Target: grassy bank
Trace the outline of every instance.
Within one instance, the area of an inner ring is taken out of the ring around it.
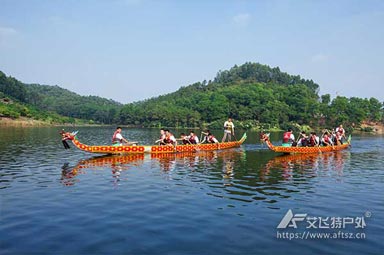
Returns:
[[[97,124],[86,122],[88,121],[78,120],[73,123],[57,122],[53,120],[38,120],[31,118],[25,117],[21,117],[14,119],[15,118],[4,117],[0,117],[0,127],[2,126],[15,127],[40,127],[61,126],[66,126],[70,127],[77,126],[108,126],[110,125],[101,124]]]

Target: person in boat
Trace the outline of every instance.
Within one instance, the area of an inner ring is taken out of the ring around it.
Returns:
[[[197,144],[199,143],[199,139],[198,136],[194,133],[195,132],[191,130],[190,133],[190,135],[188,137],[189,142],[192,144]]]
[[[222,142],[225,142],[227,139],[228,136],[228,141],[231,141],[232,139],[232,134],[233,136],[235,135],[234,130],[234,124],[232,120],[232,118],[228,118],[228,119],[224,124],[224,135],[222,139]]]
[[[316,132],[311,132],[309,139],[309,146],[312,147],[319,146],[319,138],[316,134]]]
[[[324,146],[333,146],[333,144],[330,133],[328,132],[329,131],[325,132],[321,141],[321,144]]]
[[[342,139],[345,139],[346,141],[345,128],[344,130],[343,125],[340,124],[339,127],[337,127],[335,131],[336,131],[336,136],[337,134],[340,138],[339,140],[342,145]]]
[[[283,141],[282,146],[286,146],[288,147],[292,146],[292,145],[295,141],[295,137],[293,133],[291,128],[287,128],[289,129],[283,134]]]
[[[181,137],[175,140],[180,141],[185,145],[188,144],[191,144],[189,140],[189,138],[185,133],[181,133],[180,136]]]
[[[297,146],[306,147],[307,147],[309,143],[308,138],[308,136],[307,136],[305,131],[302,131],[299,136],[299,140],[297,144]]]
[[[157,143],[160,145],[165,145],[165,140],[164,142],[165,138],[165,130],[166,129],[162,128],[160,130],[160,135],[159,139],[154,142]]]
[[[165,145],[171,146],[175,146],[177,145],[177,141],[174,135],[167,129],[163,130],[165,131],[165,136],[164,141]]]
[[[121,127],[117,127],[116,130],[113,135],[112,139],[112,143],[114,146],[118,146],[123,145],[123,143],[127,144],[129,143],[127,139],[124,138],[121,133],[122,130]]]
[[[200,143],[206,143],[204,142],[211,143],[219,143],[217,139],[214,136],[209,130],[207,130],[204,132],[201,133],[204,135],[204,138],[202,142]]]
[[[345,131],[343,127],[343,125],[339,125],[339,127],[337,127],[335,131],[338,133],[340,133],[341,136],[345,137]]]
[[[343,144],[342,139],[343,137],[340,132],[333,132],[332,134],[332,138],[333,144],[337,145],[341,145]]]

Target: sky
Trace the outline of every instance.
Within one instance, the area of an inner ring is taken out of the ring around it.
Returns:
[[[83,95],[97,95],[125,103],[141,100],[172,92],[181,87],[200,81],[213,79],[219,70],[226,70],[246,62],[256,62],[274,67],[278,66],[284,72],[313,80],[320,85],[320,94],[330,93],[332,97],[340,96],[384,99],[384,0],[255,0],[251,1],[239,0],[108,0],[0,0],[0,70],[26,83],[57,85]]]

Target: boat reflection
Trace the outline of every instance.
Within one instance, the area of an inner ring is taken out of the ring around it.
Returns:
[[[66,163],[64,163],[62,167],[61,178],[61,183],[66,186],[71,186],[75,184],[79,180],[75,177],[80,173],[82,173],[80,168],[75,167],[71,167],[67,161]]]
[[[176,168],[182,171],[186,169],[190,172],[199,171],[203,169],[204,171],[216,168],[216,164],[222,165],[222,179],[232,179],[234,175],[234,167],[236,158],[240,158],[240,155],[245,155],[245,152],[240,149],[230,149],[223,151],[211,151],[187,152],[172,154],[154,154],[148,155],[140,154],[104,156],[93,157],[85,160],[80,160],[76,166],[70,167],[69,163],[65,163],[62,168],[62,174],[61,181],[63,184],[68,186],[73,185],[77,182],[76,176],[79,174],[84,174],[86,170],[111,169],[112,175],[118,182],[121,172],[127,170],[132,167],[137,167],[143,164],[150,164],[150,168],[159,168],[163,174],[167,175],[170,180]]]
[[[220,179],[224,181],[224,185],[229,185],[234,176],[235,162],[243,161],[245,157],[245,152],[241,149],[229,149],[231,150],[215,151],[210,151],[190,152],[175,154],[159,154],[151,156],[153,165],[151,167],[155,167],[159,166],[162,172],[167,175],[167,179],[173,179],[174,170],[177,168],[180,172],[186,171],[190,173],[202,173],[206,176],[214,176],[215,179]],[[220,175],[216,174],[218,168],[222,169]]]
[[[84,160],[79,161],[76,166],[72,167],[69,166],[69,163],[65,163],[62,167],[62,172],[61,181],[63,185],[68,186],[74,185],[79,180],[75,177],[79,174],[84,174],[86,169],[96,170],[99,169],[105,169],[105,167],[109,167],[112,171],[112,175],[118,182],[121,171],[126,170],[133,166],[137,166],[141,164],[144,159],[144,155],[138,154],[131,154],[133,155],[115,156],[100,156],[94,157]]]
[[[342,152],[338,151],[333,153],[311,154],[305,154],[285,155],[277,156],[269,160],[261,169],[260,173],[260,177],[263,181],[275,171],[281,172],[282,179],[287,180],[292,179],[294,174],[300,174],[306,176],[306,177],[317,176],[328,172],[333,175],[342,176],[343,174],[345,159],[349,157],[349,152]]]
[[[285,198],[289,198],[295,193],[301,193],[305,194],[316,187],[316,183],[312,179],[319,176],[318,181],[328,178],[342,180],[345,164],[350,156],[350,152],[346,151],[318,154],[305,154],[276,156],[268,152],[264,153],[253,151],[245,151],[241,149],[220,151],[190,152],[172,154],[112,156],[95,157],[85,160],[80,160],[76,166],[71,167],[66,163],[62,169],[62,184],[67,185],[73,185],[78,183],[79,174],[84,174],[91,170],[105,170],[110,171],[113,178],[113,184],[117,185],[121,182],[128,181],[126,171],[130,170],[130,176],[138,175],[137,170],[145,170],[152,182],[164,182],[156,177],[159,173],[163,180],[172,182],[177,185],[181,185],[186,188],[202,190],[206,195],[220,198],[248,203],[266,203],[269,207]]]

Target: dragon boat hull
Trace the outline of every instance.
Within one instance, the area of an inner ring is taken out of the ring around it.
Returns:
[[[193,144],[172,146],[146,145],[124,145],[120,146],[100,145],[87,145],[80,142],[75,136],[71,139],[73,144],[80,150],[92,153],[103,154],[142,154],[147,153],[151,154],[174,153],[186,152],[207,151],[212,151],[232,148],[240,146],[247,138],[245,133],[240,140],[236,141],[211,144],[213,143],[205,144]]]
[[[294,147],[278,146],[274,146],[269,139],[270,138],[264,138],[265,142],[270,150],[271,150],[278,153],[293,154],[303,154],[318,153],[329,152],[338,151],[346,149],[350,146],[351,137],[350,135],[348,139],[344,144],[340,145],[330,146],[325,146],[305,147]]]

